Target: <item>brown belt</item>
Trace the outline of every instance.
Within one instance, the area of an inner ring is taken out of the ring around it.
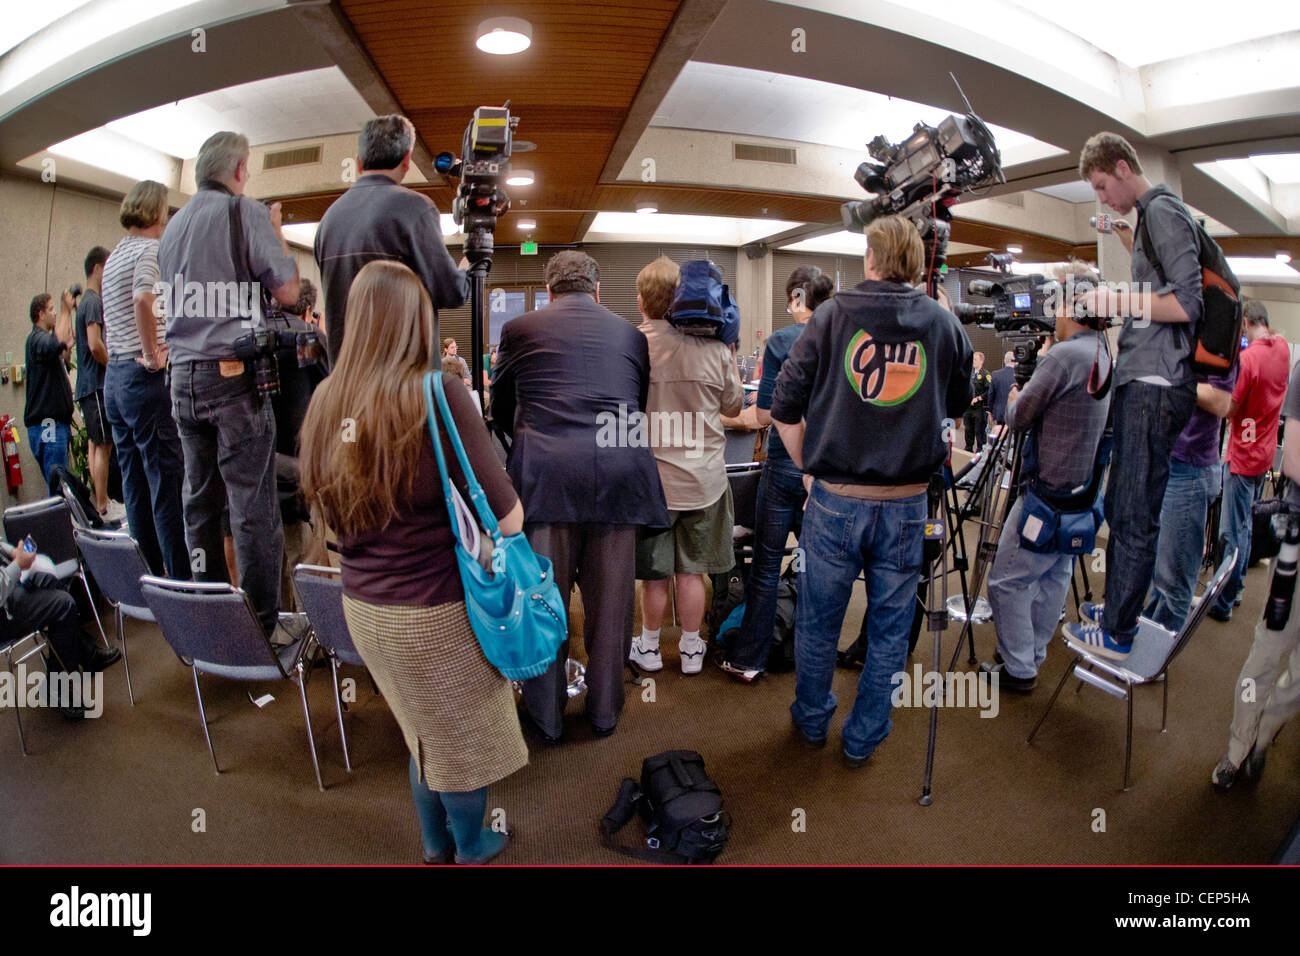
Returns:
[[[833,483],[819,479],[820,484],[831,493],[845,497],[872,500],[895,500],[914,496],[926,492],[928,483],[920,483],[900,485],[866,485]]]

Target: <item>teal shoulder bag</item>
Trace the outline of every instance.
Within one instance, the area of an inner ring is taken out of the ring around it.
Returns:
[[[510,680],[525,680],[542,675],[555,660],[559,649],[567,636],[566,604],[555,582],[550,560],[535,553],[523,533],[503,537],[483,490],[474,475],[450,411],[440,375],[428,371],[423,382],[430,432],[456,543],[456,557],[465,594],[465,602],[471,626],[488,661]],[[450,480],[439,435],[438,410],[464,475],[477,517],[493,545],[489,563],[479,563],[479,530],[473,514]]]

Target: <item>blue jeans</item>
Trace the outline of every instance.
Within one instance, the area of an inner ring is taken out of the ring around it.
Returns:
[[[133,359],[111,361],[105,369],[105,410],[123,479],[123,498],[130,528],[153,572],[184,581],[191,578],[190,558],[186,545],[182,501],[184,462],[177,426],[173,418],[166,372],[150,372]]]
[[[1189,611],[1204,554],[1207,511],[1210,504],[1219,495],[1221,475],[1219,464],[1200,467],[1173,459],[1161,512],[1153,586],[1144,615],[1174,633],[1181,629]]]
[[[271,633],[277,622],[283,548],[283,531],[275,481],[275,422],[271,403],[256,394],[251,362],[246,362],[242,374],[223,378],[214,361],[176,364],[172,371],[171,394],[185,460],[183,504],[187,544],[191,552],[195,580],[229,581],[221,524],[222,513],[228,504],[241,588],[246,591],[267,634]]]
[[[1195,408],[1196,394],[1194,386],[1165,387],[1134,381],[1115,388],[1111,407],[1114,447],[1104,504],[1109,530],[1106,557],[1105,607],[1101,626],[1119,644],[1130,644],[1137,632],[1137,620],[1154,575],[1159,528],[1158,515],[1165,495],[1173,445]]]
[[[1231,614],[1233,603],[1241,592],[1250,558],[1253,525],[1252,512],[1252,502],[1261,498],[1266,475],[1246,476],[1228,473],[1224,485],[1219,534],[1227,537],[1227,548],[1238,547],[1238,559],[1216,604],[1216,609],[1225,614]]]
[[[68,452],[70,437],[70,425],[49,420],[44,423],[27,427],[28,437],[32,453],[40,468],[50,494],[54,493],[49,484],[49,471],[52,466],[60,465],[67,469],[69,463]]]
[[[923,563],[924,526],[927,515],[926,493],[886,502],[837,496],[816,482],[805,511],[801,544],[806,550],[805,570],[800,574],[795,632],[796,698],[790,709],[795,724],[812,740],[825,739],[838,701],[831,689],[841,628],[854,583],[865,567],[871,639],[854,703],[843,729],[844,752],[855,759],[868,757],[893,728],[890,716],[893,675],[904,670],[917,586]]]
[[[1010,676],[1028,679],[1036,676],[1058,624],[1070,584],[1075,557],[1067,554],[1035,552],[1023,546],[1018,528],[1024,500],[1019,497],[1004,522],[988,581],[987,590],[998,640],[998,649]]]
[[[728,658],[734,665],[748,669],[764,670],[773,640],[776,613],[777,591],[783,553],[791,529],[798,532],[802,518],[802,509],[806,495],[800,470],[788,459],[768,459],[763,465],[756,496],[756,520],[754,552],[745,591],[746,605],[738,636]]]

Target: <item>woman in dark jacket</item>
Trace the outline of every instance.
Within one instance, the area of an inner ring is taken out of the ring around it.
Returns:
[[[345,338],[335,369],[315,393],[303,427],[300,460],[303,491],[339,537],[344,609],[353,640],[396,718],[410,751],[410,778],[427,862],[484,863],[504,850],[510,837],[483,826],[488,786],[528,763],[510,684],[485,658],[468,621],[454,549],[454,541],[426,417],[422,378],[436,352],[432,306],[427,292],[407,266],[380,260],[363,267],[349,290]],[[523,508],[492,447],[481,416],[459,378],[442,374],[449,406],[472,467],[506,536],[522,530]],[[443,431],[443,448],[453,482],[465,493],[465,482]]]

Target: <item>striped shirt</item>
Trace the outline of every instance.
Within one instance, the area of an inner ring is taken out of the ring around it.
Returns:
[[[153,293],[160,277],[157,255],[160,240],[128,235],[120,241],[105,263],[102,285],[103,319],[105,343],[111,360],[141,350],[142,344],[135,320],[134,300],[142,294]],[[164,341],[166,324],[165,316],[156,316],[157,340],[160,344]]]

